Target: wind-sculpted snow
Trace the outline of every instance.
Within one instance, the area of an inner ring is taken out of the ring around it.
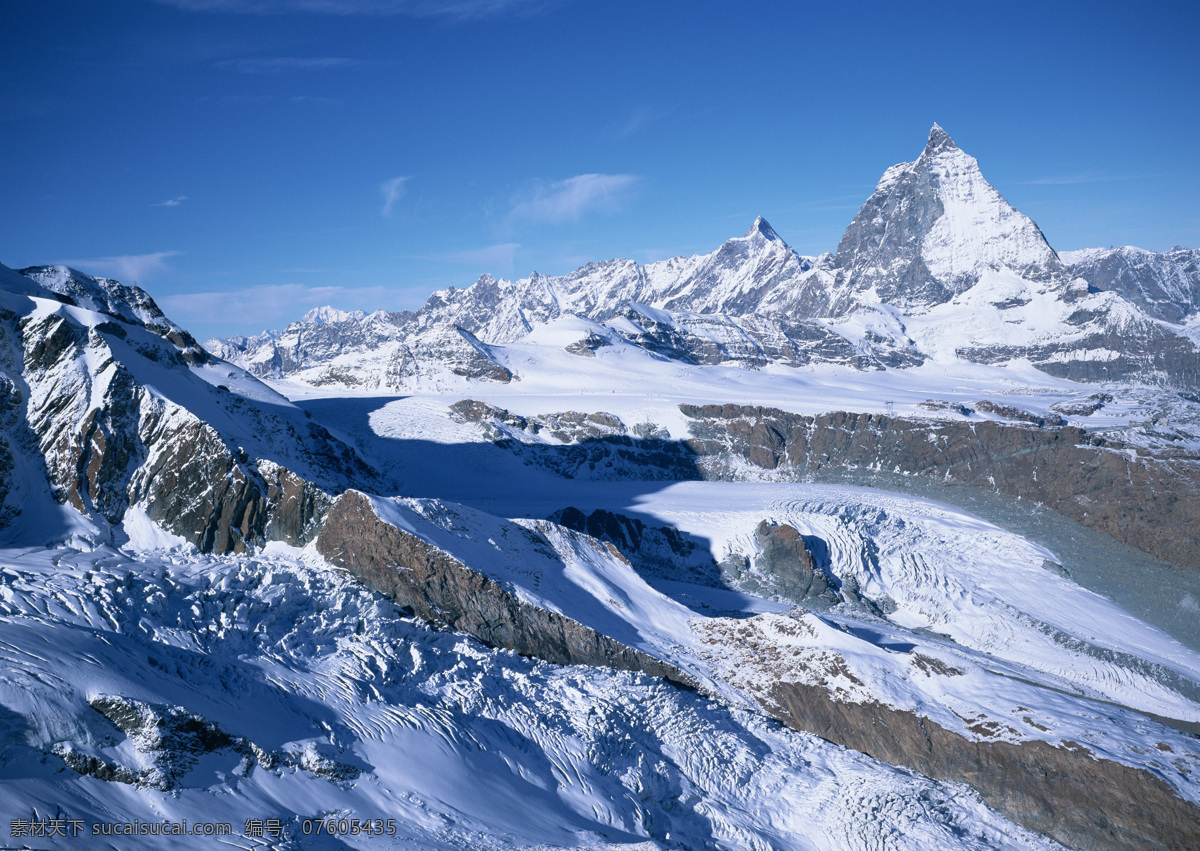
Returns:
[[[280,820],[278,847],[441,848],[579,847],[702,848],[1052,848],[1054,844],[1005,821],[960,787],[919,777],[638,674],[554,666],[483,648],[471,639],[422,627],[310,554],[276,546],[254,557],[208,558],[182,548],[140,553],[110,549],[6,551],[0,556],[0,710],[6,722],[0,791],[6,819],[36,819],[48,812],[93,823],[229,822],[234,845],[258,847],[244,832],[246,819]],[[393,819],[396,835],[314,837],[310,819]],[[162,847],[162,838],[126,836],[120,848]],[[213,837],[173,838],[172,847],[214,848]],[[38,840],[39,847],[72,848],[90,838]]]

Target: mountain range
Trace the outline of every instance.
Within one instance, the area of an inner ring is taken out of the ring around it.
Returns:
[[[397,313],[316,309],[283,330],[199,344],[141,289],[56,266],[0,271],[0,777],[12,835],[63,848],[82,839],[46,833],[58,818],[94,838],[115,824],[139,825],[121,848],[156,846],[162,825],[228,825],[178,837],[173,844],[287,848],[1191,848],[1200,843],[1200,357],[1200,252],[1120,249],[1059,252],[984,179],[977,163],[935,124],[918,159],[888,168],[832,254],[800,256],[762,219],[709,254],[641,265],[625,259],[591,263],[566,275],[480,280],[434,293],[420,310]]]
[[[743,237],[729,240],[711,254],[641,265],[627,259],[590,263],[564,276],[533,275],[513,282],[485,275],[468,288],[435,292],[420,310],[362,315],[318,308],[281,332],[207,342],[208,349],[264,378],[298,377],[308,384],[394,390],[418,389],[434,374],[450,373],[509,380],[502,356],[488,348],[521,340],[535,327],[565,316],[584,317],[602,326],[580,344],[589,353],[596,344],[621,340],[685,363],[742,365],[840,363],[864,369],[916,365],[928,359],[996,363],[1025,359],[1050,375],[1082,381],[1129,380],[1197,391],[1197,308],[1200,304],[1200,252],[1180,249],[1158,255],[1132,248],[1056,254],[1033,221],[1012,208],[983,177],[976,163],[936,124],[918,160],[890,167],[847,229],[835,253],[810,258],[796,253],[760,216]]]

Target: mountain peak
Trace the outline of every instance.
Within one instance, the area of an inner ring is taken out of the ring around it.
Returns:
[[[915,162],[890,167],[841,239],[834,262],[858,293],[874,289],[875,296],[891,303],[914,307],[926,307],[944,302],[975,285],[985,270],[1006,268],[1032,280],[1061,280],[1063,266],[1034,222],[1011,207],[983,176],[975,159],[962,151],[939,125],[933,124],[924,151]]]
[[[935,122],[930,131],[924,153],[926,155],[930,155],[949,150],[956,150],[959,148],[947,132]]]
[[[780,236],[774,230],[764,217],[758,215],[751,227],[746,233],[744,238],[750,238],[757,234],[762,235],[765,239],[770,240],[784,242]]]
[[[363,319],[365,315],[363,310],[343,311],[331,306],[322,306],[310,310],[302,317],[301,322],[309,324],[328,324]]]

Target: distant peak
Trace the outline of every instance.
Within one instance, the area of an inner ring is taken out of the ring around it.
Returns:
[[[748,238],[752,237],[756,234],[761,234],[765,239],[783,242],[783,241],[763,216],[758,216],[743,238]]]
[[[948,133],[935,122],[930,131],[924,154],[930,155],[942,152],[948,150],[956,150],[957,146]]]
[[[310,309],[302,318],[302,322],[310,324],[325,324],[363,319],[365,315],[362,310],[343,311],[330,306],[324,306]]]

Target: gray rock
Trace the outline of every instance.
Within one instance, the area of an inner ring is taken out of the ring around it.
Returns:
[[[469,633],[487,645],[560,664],[581,664],[644,672],[686,688],[695,688],[695,680],[674,666],[632,648],[560,614],[526,603],[491,579],[475,571],[443,551],[414,535],[380,520],[366,495],[352,490],[340,495],[330,510],[316,542],[317,550],[328,560],[343,567],[369,587],[427,621]]]
[[[773,524],[763,520],[756,529],[755,536],[762,551],[756,560],[755,570],[766,579],[761,588],[768,596],[776,595],[801,605],[827,606],[841,601],[842,597],[836,589],[836,581],[818,566],[799,531],[788,524]]]
[[[1095,290],[1116,292],[1155,318],[1179,325],[1200,309],[1200,250],[1180,248],[1158,253],[1132,247],[1112,249],[1090,249],[1062,253],[1062,257],[1073,276],[1084,278]]]
[[[1032,501],[1163,560],[1185,566],[1200,566],[1200,543],[1193,530],[1200,527],[1200,460],[1188,454],[1149,451],[1101,438],[1072,426],[1050,429],[1012,425],[991,420],[974,423],[936,422],[841,412],[809,416],[754,406],[680,405],[682,412],[692,419],[690,450],[718,465],[732,456],[777,475],[802,478],[823,469],[840,467],[867,470],[891,470],[984,489]]]
[[[972,741],[944,728],[929,719],[877,703],[838,702],[822,686],[779,681],[764,700],[764,706],[786,724],[885,761],[906,766],[934,778],[969,783],[988,804],[1024,826],[1044,833],[1069,847],[1084,849],[1184,849],[1200,847],[1200,808],[1178,797],[1167,783],[1148,772],[1100,758],[1071,741],[1059,747],[1043,742]]]

